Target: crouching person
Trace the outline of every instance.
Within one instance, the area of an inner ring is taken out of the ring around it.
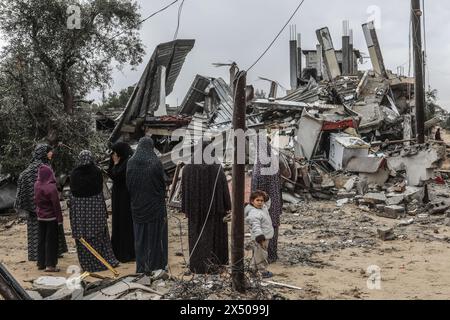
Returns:
[[[250,229],[253,244],[252,245],[253,254],[252,263],[252,267],[259,271],[264,279],[273,277],[272,273],[266,270],[268,264],[268,248],[269,240],[273,238],[274,234],[274,230],[269,211],[270,204],[268,194],[262,191],[254,191],[250,197],[250,203],[245,210],[246,222]]]
[[[58,224],[63,224],[63,218],[60,203],[59,195],[57,189],[55,176],[51,168],[47,165],[43,165],[39,168],[37,180],[34,187],[35,203],[39,227],[38,238],[38,268],[47,272],[60,272],[57,268],[58,260]]]

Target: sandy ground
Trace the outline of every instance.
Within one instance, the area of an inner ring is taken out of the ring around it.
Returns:
[[[298,213],[285,213],[280,231],[280,261],[269,268],[275,275],[273,281],[294,285],[304,290],[276,289],[280,294],[290,299],[448,299],[450,295],[450,262],[448,258],[450,233],[450,228],[443,225],[443,217],[437,217],[431,220],[396,229],[396,234],[401,236],[397,240],[386,242],[379,240],[376,235],[377,226],[396,226],[398,221],[378,217],[370,213],[362,212],[352,204],[337,210],[334,202],[313,202],[301,205],[305,208]],[[45,274],[37,270],[34,263],[27,262],[26,243],[26,225],[18,222],[8,229],[4,229],[4,221],[0,228],[0,259],[25,288],[31,288],[31,281]],[[179,214],[170,214],[169,246],[170,269],[173,276],[180,277],[185,271],[183,257],[177,256],[184,251],[187,260],[186,220]],[[68,236],[69,251],[59,263],[62,272],[55,276],[70,277],[66,272],[70,266],[77,265],[77,257],[72,239]],[[380,291],[368,289],[366,269],[374,265],[380,267],[381,283]],[[134,263],[119,266],[118,271],[123,275],[134,273]],[[295,249],[301,252],[312,249],[318,253],[302,255],[297,261],[291,259],[296,255]],[[182,225],[183,235],[180,239],[179,220]],[[66,230],[70,230],[67,215],[65,221]],[[320,210],[309,209],[320,205]],[[110,272],[104,272],[103,275],[109,276]]]
[[[373,212],[365,212],[352,203],[337,209],[335,201],[304,201],[297,206],[295,210],[285,210],[280,230],[279,247],[280,260],[268,268],[275,274],[274,281],[301,287],[303,290],[275,289],[283,296],[290,299],[352,299],[450,299],[450,227],[445,225],[445,215],[436,216],[420,219],[416,217],[413,224],[406,226],[399,226],[399,221],[379,217]],[[27,261],[26,226],[24,222],[16,222],[11,228],[6,228],[8,221],[18,221],[16,217],[0,217],[0,259],[25,288],[31,288],[31,282],[39,277],[47,274],[38,271],[35,264]],[[185,271],[185,259],[188,259],[187,244],[187,222],[182,215],[172,212],[169,216],[169,261],[171,274],[175,277],[180,277]],[[55,276],[69,277],[66,271],[70,267],[78,264],[74,243],[70,236],[69,220],[66,211],[65,218],[66,237],[70,250],[58,263],[62,271]],[[376,229],[383,226],[394,227],[398,239],[384,242],[378,238]],[[379,269],[379,287],[375,288],[369,280],[368,268]],[[121,275],[133,274],[135,270],[134,264],[126,264],[117,268]],[[448,186],[443,186],[435,192],[444,195],[444,201],[449,202],[445,195],[450,195]],[[108,271],[101,273],[106,276],[112,275]],[[450,136],[445,134],[446,141],[450,141]],[[450,167],[448,161],[443,167]],[[180,238],[180,223],[182,232]]]

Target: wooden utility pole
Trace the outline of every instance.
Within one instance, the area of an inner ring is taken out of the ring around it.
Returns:
[[[233,122],[234,140],[234,155],[232,177],[233,175],[232,186],[232,241],[231,245],[232,257],[232,283],[233,289],[243,294],[246,289],[244,270],[244,243],[245,239],[244,222],[245,183],[245,163],[239,163],[238,160],[243,158],[239,151],[244,152],[238,146],[243,143],[238,141],[238,138],[242,139],[243,137],[236,134],[237,131],[245,132],[246,128],[246,72],[242,71],[237,74],[235,82],[235,94]]]
[[[421,144],[425,143],[425,99],[424,76],[423,68],[424,64],[422,49],[421,15],[422,15],[420,0],[411,0],[412,14],[413,39],[415,74],[415,97],[416,117],[417,139],[418,143]]]
[[[26,292],[17,282],[2,263],[0,263],[0,295],[6,300],[32,300]]]

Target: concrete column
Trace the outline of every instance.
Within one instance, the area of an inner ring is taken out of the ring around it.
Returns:
[[[376,31],[374,21],[367,23],[362,26],[369,52],[373,67],[375,72],[382,76],[387,78],[387,74],[381,50]]]
[[[336,54],[333,44],[332,38],[330,33],[328,27],[326,27],[316,31],[317,37],[324,50],[324,59],[326,70],[330,80],[332,80],[337,77],[341,76],[341,73]]]

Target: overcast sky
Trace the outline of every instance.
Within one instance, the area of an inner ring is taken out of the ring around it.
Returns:
[[[265,49],[290,16],[300,1],[298,0],[186,0],[184,6],[179,34],[179,39],[196,39],[196,44],[193,50],[188,56],[174,91],[167,101],[173,106],[182,101],[196,74],[215,77],[222,77],[228,81],[228,70],[224,68],[215,68],[211,64],[215,62],[223,62],[236,61],[241,69],[247,69]],[[292,21],[303,38],[303,49],[314,49],[317,42],[315,30],[325,26],[329,27],[333,37],[334,44],[337,49],[341,49],[342,21],[349,20],[354,32],[355,47],[366,53],[367,49],[362,31],[361,24],[375,17],[379,22],[381,28],[378,33],[386,66],[395,72],[398,66],[403,65],[408,73],[410,0],[306,0],[303,6]],[[425,0],[426,4],[428,58],[429,62],[430,85],[438,90],[440,102],[450,109],[450,43],[449,39],[450,25],[450,2],[446,0]],[[126,67],[122,72],[115,72],[112,90],[117,91],[138,81],[153,51],[158,44],[173,40],[177,22],[178,3],[143,24],[141,32],[146,51],[145,61],[135,72]],[[288,51],[289,31],[288,27],[265,57],[249,74],[248,81],[256,87],[268,90],[268,84],[257,80],[259,76],[275,79],[285,86],[289,87],[289,55]],[[139,0],[142,16],[146,17],[173,1],[171,0]],[[372,67],[369,60],[362,69]],[[101,97],[98,93],[92,95],[96,98]]]

